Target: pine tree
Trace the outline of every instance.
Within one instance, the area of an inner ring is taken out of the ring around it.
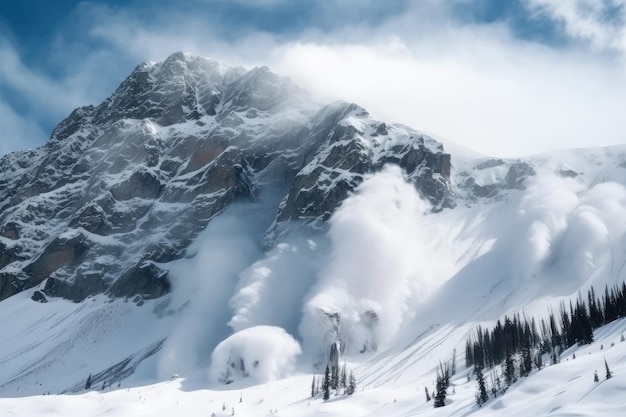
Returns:
[[[344,392],[345,392],[347,385],[347,378],[346,365],[344,362],[344,366],[343,364],[341,372],[340,385],[342,389],[343,387]]]
[[[594,382],[599,382],[599,379],[598,374],[596,369],[594,372]]]
[[[612,373],[609,368],[608,364],[605,357],[604,361],[605,363],[606,375],[606,379],[610,379],[612,377]]]
[[[356,380],[353,372],[351,371],[350,373],[348,386],[347,390],[347,394],[350,395],[354,394],[356,391],[357,386],[356,384]]]
[[[85,390],[89,390],[91,388],[92,384],[92,376],[90,373],[86,381],[85,386]]]
[[[504,371],[505,383],[507,387],[511,386],[516,380],[514,362],[511,354],[510,353],[506,356],[505,363],[505,367]]]
[[[453,349],[451,365],[450,370],[450,375],[453,376],[456,374],[456,348]]]
[[[315,397],[316,393],[316,385],[317,387],[316,381],[316,377],[314,374],[313,376],[311,388],[311,397]]]
[[[521,377],[527,377],[530,373],[532,369],[532,356],[529,345],[523,348],[520,362],[519,367],[519,373]]]
[[[559,359],[557,355],[555,350],[553,350],[551,354],[551,364],[554,365],[559,363]]]
[[[445,406],[445,401],[447,393],[446,392],[447,386],[445,373],[440,363],[440,368],[437,369],[436,386],[436,392],[434,398],[434,408],[437,408]]]
[[[481,368],[476,368],[475,370],[477,385],[478,383],[478,391],[476,394],[476,401],[478,406],[480,407],[487,402],[489,398],[487,392],[484,379]]]
[[[431,396],[429,394],[427,387],[425,387],[425,390],[426,402],[429,402],[431,400]]]
[[[331,373],[331,381],[330,386],[332,389],[337,390],[339,386],[339,371],[338,367],[332,366]]]
[[[539,350],[535,353],[534,362],[535,367],[539,370],[541,370],[543,366],[543,360],[542,356],[543,356],[542,352]]]
[[[322,386],[323,393],[323,397],[324,401],[328,400],[330,397],[331,380],[329,367],[327,364],[325,371],[324,378]]]

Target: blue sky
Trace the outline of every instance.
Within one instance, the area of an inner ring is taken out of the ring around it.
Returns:
[[[77,106],[100,103],[142,60],[160,60],[180,49],[215,58],[231,65],[269,65],[275,72],[286,75],[313,92],[321,101],[340,99],[357,102],[378,117],[446,137],[462,145],[491,155],[514,156],[567,147],[607,145],[624,142],[622,108],[626,102],[625,56],[626,52],[625,0],[333,0],[202,0],[174,1],[140,0],[128,1],[12,0],[0,2],[0,154],[44,144],[54,126]]]

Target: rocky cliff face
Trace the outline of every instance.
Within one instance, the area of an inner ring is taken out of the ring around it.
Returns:
[[[266,181],[281,181],[287,191],[268,236],[285,229],[292,220],[321,226],[364,175],[390,163],[401,165],[422,196],[430,201],[436,211],[456,204],[450,181],[450,157],[439,143],[408,128],[387,125],[370,117],[365,110],[353,104],[339,103],[323,106],[314,103],[306,92],[263,67],[247,71],[240,68],[229,68],[211,60],[177,52],[161,63],[140,64],[112,95],[98,106],[79,107],[55,128],[48,144],[38,149],[10,154],[0,160],[0,300],[29,288],[40,286],[32,299],[42,302],[55,295],[78,302],[98,292],[118,297],[155,298],[167,293],[170,286],[166,272],[158,264],[185,256],[185,250],[200,230],[235,199],[252,199]]]

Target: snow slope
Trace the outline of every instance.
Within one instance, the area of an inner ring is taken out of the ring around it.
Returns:
[[[0,384],[3,397],[81,391],[88,374],[98,375],[97,383],[136,385],[166,379],[173,374],[189,375],[198,369],[207,369],[214,347],[234,332],[260,325],[279,326],[301,343],[303,352],[296,369],[308,372],[323,361],[331,339],[340,337],[349,360],[354,362],[364,386],[401,386],[415,382],[416,376],[432,375],[432,364],[447,359],[455,347],[461,350],[466,336],[476,324],[492,322],[517,310],[539,317],[593,283],[597,288],[623,280],[626,197],[624,190],[624,149],[570,151],[525,161],[537,170],[522,190],[501,188],[496,196],[470,199],[456,208],[433,213],[406,182],[400,169],[391,167],[369,177],[330,220],[328,231],[294,226],[268,251],[259,246],[281,193],[269,190],[254,203],[235,203],[208,225],[183,259],[163,264],[173,275],[173,292],[164,298],[136,303],[97,296],[77,304],[59,299],[34,307],[28,291],[3,301],[0,322],[7,340],[0,349],[0,360],[6,377]],[[485,185],[505,181],[502,166],[479,159],[458,161],[452,176],[463,179],[467,172]],[[340,330],[334,329],[324,312],[341,316]],[[580,173],[574,178],[560,174],[565,168]],[[460,193],[469,192],[456,181]]]
[[[77,395],[40,395],[22,398],[0,398],[0,411],[3,415],[52,417],[131,416],[232,416],[291,416],[295,417],[316,416],[458,416],[615,416],[622,415],[624,406],[623,393],[626,386],[626,342],[620,342],[620,335],[626,331],[626,320],[620,320],[597,330],[595,335],[596,341],[589,345],[564,352],[561,364],[546,367],[515,383],[506,393],[478,408],[474,403],[475,381],[467,382],[462,368],[452,382],[455,391],[448,396],[446,407],[434,409],[431,402],[425,402],[423,387],[434,384],[434,373],[414,374],[411,382],[397,386],[372,386],[359,377],[357,393],[350,397],[338,396],[325,402],[320,398],[309,398],[311,374],[302,374],[261,385],[230,385],[225,388],[207,389],[205,375],[201,374],[151,385],[106,388],[103,392],[96,390]],[[613,377],[607,381],[604,377],[604,358],[610,365]],[[598,370],[600,382],[593,382],[593,371]]]

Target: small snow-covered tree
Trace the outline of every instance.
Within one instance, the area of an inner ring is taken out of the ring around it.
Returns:
[[[438,368],[437,372],[436,383],[436,391],[434,397],[434,408],[437,408],[445,406],[445,401],[447,393],[446,392],[447,389],[446,378],[443,372],[440,372]]]
[[[86,381],[85,385],[85,389],[88,390],[91,388],[92,384],[92,376],[90,373]]]
[[[605,358],[604,360],[606,372],[606,379],[610,379],[612,377],[612,373]]]
[[[451,364],[450,369],[450,376],[454,376],[456,373],[456,348],[453,349]]]
[[[431,397],[428,391],[428,389],[426,386],[425,389],[426,402],[429,402],[431,399]]]
[[[594,382],[599,382],[599,377],[596,369],[594,372]]]
[[[311,388],[311,397],[315,397],[316,393],[316,389],[317,385],[316,381],[316,377],[314,374],[313,376]]]

